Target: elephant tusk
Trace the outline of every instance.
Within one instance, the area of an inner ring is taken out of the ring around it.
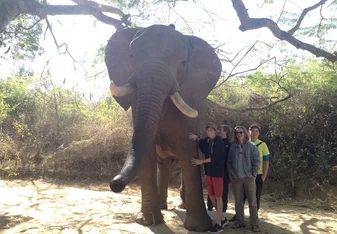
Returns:
[[[122,86],[116,86],[113,81],[111,81],[110,86],[110,91],[113,96],[125,96],[129,94],[130,94],[136,90],[128,83],[126,85]]]
[[[177,92],[170,96],[170,97],[173,102],[178,109],[185,115],[192,118],[197,118],[198,116],[198,111],[195,110],[188,105],[182,98],[178,92]]]

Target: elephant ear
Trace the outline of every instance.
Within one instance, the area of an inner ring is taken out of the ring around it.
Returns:
[[[187,75],[180,82],[180,94],[187,104],[193,108],[198,109],[201,103],[208,95],[213,89],[218,81],[221,74],[222,69],[222,65],[220,61],[213,48],[205,41],[197,37],[193,36],[185,36],[188,42],[189,46],[189,57],[187,63]]]
[[[129,44],[133,39],[135,35],[140,29],[138,28],[130,28],[124,29],[118,31],[112,35],[108,42],[107,46],[105,50],[105,62],[108,70],[109,78],[118,86],[125,85],[128,79],[132,74],[129,63]],[[135,94],[133,93],[126,96],[118,97],[114,96],[115,100],[126,110],[131,106],[131,100]]]

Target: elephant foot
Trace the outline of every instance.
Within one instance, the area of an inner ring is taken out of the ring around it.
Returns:
[[[187,210],[186,209],[185,203],[181,202],[183,203],[181,203],[177,206],[180,210],[181,209]]]
[[[137,214],[136,221],[137,223],[145,226],[156,225],[164,222],[163,217],[163,216],[160,211],[158,212],[147,212],[145,213],[141,211]]]
[[[184,221],[184,226],[187,230],[191,231],[200,232],[204,232],[209,230],[212,226],[212,221],[209,217],[206,212],[202,212],[205,214],[199,214],[195,213],[191,214],[186,214],[185,223]]]

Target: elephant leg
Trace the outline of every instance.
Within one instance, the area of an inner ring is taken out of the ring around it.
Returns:
[[[159,195],[160,209],[167,209],[168,207],[167,205],[168,189],[169,178],[170,170],[173,160],[170,158],[166,158],[164,159],[159,159],[158,162],[158,167],[159,171],[158,176],[158,187]]]
[[[186,216],[184,226],[187,230],[201,232],[208,230],[212,226],[212,222],[207,214],[204,201],[200,166],[193,166],[191,162],[192,156],[188,157],[186,154],[181,161],[181,165],[183,177],[183,182],[185,186],[185,194]],[[196,150],[190,150],[190,152],[194,152]]]
[[[159,201],[158,191],[157,186],[157,159],[154,146],[149,152],[149,157],[144,158],[143,164],[138,175],[140,180],[141,185],[142,201],[141,210],[138,214],[136,220],[137,223],[148,226],[153,225],[159,224],[163,222],[163,216],[160,210]]]

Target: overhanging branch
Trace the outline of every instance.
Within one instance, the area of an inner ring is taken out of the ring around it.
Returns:
[[[240,113],[251,111],[259,111],[263,110],[268,109],[273,106],[277,105],[277,104],[285,101],[289,99],[293,96],[291,93],[287,93],[289,94],[285,97],[269,104],[261,107],[253,107],[241,109],[232,108],[223,106],[208,99],[206,100],[212,107],[224,110],[224,111],[228,111]]]
[[[108,24],[113,25],[117,29],[124,28],[131,25],[131,22],[129,21],[130,15],[128,14],[124,14],[120,9],[110,6],[105,5],[101,5],[93,1],[83,0],[76,0],[72,1],[79,5],[53,5],[41,4],[36,0],[0,0],[0,34],[4,31],[5,27],[13,20],[17,17],[22,14],[27,14],[39,16],[42,19],[49,15],[91,15],[95,17],[102,22]],[[102,13],[109,13],[117,15],[121,19],[115,19]]]
[[[240,20],[241,24],[239,27],[240,30],[244,32],[244,31],[257,29],[265,27],[269,29],[277,39],[284,40],[296,47],[298,49],[302,49],[307,51],[313,54],[317,57],[323,57],[332,62],[337,62],[337,56],[326,51],[316,47],[310,44],[305,43],[299,40],[294,37],[289,33],[280,29],[278,25],[272,20],[267,18],[250,18],[247,10],[242,0],[232,0],[233,6]]]
[[[319,7],[320,6],[321,6],[328,0],[321,0],[321,1],[314,5],[310,7],[304,9],[299,18],[296,24],[292,29],[288,30],[288,33],[291,35],[293,35],[299,28],[304,18],[308,12],[313,10]]]

